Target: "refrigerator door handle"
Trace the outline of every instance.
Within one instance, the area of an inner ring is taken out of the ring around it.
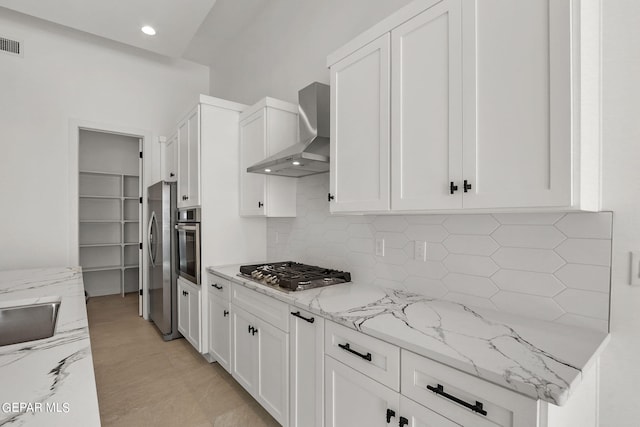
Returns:
[[[150,262],[152,267],[155,267],[156,255],[157,255],[154,250],[154,247],[157,248],[157,245],[154,246],[154,237],[153,232],[154,224],[157,231],[157,223],[156,219],[155,212],[152,212],[148,227],[148,246]]]

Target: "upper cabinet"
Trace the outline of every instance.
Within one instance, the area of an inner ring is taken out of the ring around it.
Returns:
[[[595,1],[546,0],[514,1],[416,0],[352,41],[328,57],[332,82],[331,194],[331,212],[398,212],[461,211],[479,209],[514,211],[535,209],[552,210],[598,210],[600,206],[600,154],[599,121],[600,63],[599,12]]]
[[[240,216],[282,217],[296,217],[296,180],[290,178],[265,175],[247,172],[247,168],[284,149],[297,143],[298,137],[298,106],[271,98],[266,98],[241,113],[240,121]]]
[[[177,204],[179,208],[199,206],[200,202],[200,107],[199,103],[178,125],[178,185]]]
[[[385,34],[332,66],[331,71],[331,100],[330,191],[329,196],[331,211],[348,211],[389,210],[389,114],[390,110],[389,89],[390,65],[390,46],[389,35]]]
[[[163,180],[172,182],[177,181],[178,173],[178,134],[176,133],[166,141],[164,149],[164,153]]]

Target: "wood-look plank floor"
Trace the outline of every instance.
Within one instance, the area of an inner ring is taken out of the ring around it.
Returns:
[[[213,426],[217,427],[246,426],[276,426],[280,425],[217,363],[209,364],[184,338],[164,343],[153,324],[137,316],[138,302],[137,294],[128,294],[124,299],[120,295],[91,298],[87,305],[89,326],[102,426],[175,426],[188,427]]]

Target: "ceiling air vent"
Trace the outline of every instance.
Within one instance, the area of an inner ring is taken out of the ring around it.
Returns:
[[[2,52],[18,56],[22,56],[22,47],[20,41],[14,40],[0,36],[0,52]]]

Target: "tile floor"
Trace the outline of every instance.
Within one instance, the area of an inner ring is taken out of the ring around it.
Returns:
[[[213,426],[217,427],[244,426],[278,426],[277,422],[223,369],[217,363],[209,364],[184,338],[164,343],[152,324],[137,316],[138,299],[136,294],[128,294],[124,299],[118,295],[91,298],[87,306],[101,421],[103,426],[175,426],[188,427]]]

